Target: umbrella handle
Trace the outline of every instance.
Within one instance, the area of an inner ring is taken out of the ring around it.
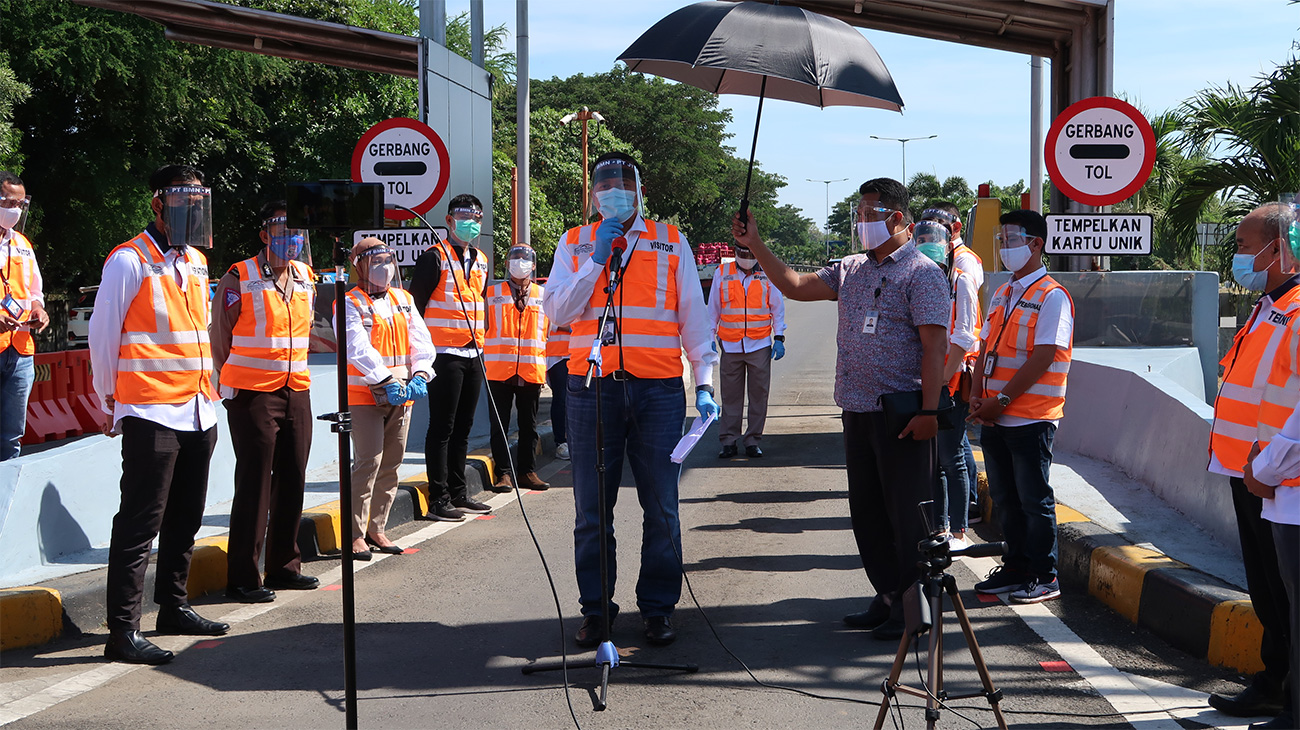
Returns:
[[[742,227],[747,230],[747,214],[749,206],[749,195],[757,143],[758,134],[765,95],[767,75],[764,75],[761,80],[760,91],[755,123],[755,129],[751,146],[751,152],[744,191],[739,212]]]
[[[747,232],[748,219],[747,216],[749,208],[749,201],[748,196],[742,199],[738,213],[742,230],[742,232]]]

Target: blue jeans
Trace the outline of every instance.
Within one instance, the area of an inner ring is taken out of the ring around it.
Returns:
[[[643,617],[670,616],[681,596],[681,542],[678,497],[680,465],[672,463],[669,456],[681,435],[687,409],[682,378],[617,381],[607,376],[601,380],[605,452],[608,577],[611,613],[619,609],[612,599],[615,590],[616,560],[613,515],[625,455],[629,460],[643,514],[640,575],[636,587],[637,604]],[[583,388],[584,378],[570,374],[567,381],[567,412],[574,485],[575,513],[575,561],[582,615],[599,615],[603,612],[600,579],[600,516],[595,441],[596,423],[595,382],[590,390]]]
[[[990,493],[1008,549],[1003,562],[1008,569],[1032,575],[1045,582],[1056,578],[1058,550],[1054,494],[1049,482],[1049,472],[1052,461],[1052,447],[1056,425],[1049,423],[1036,423],[1017,427],[982,426],[981,439]]]
[[[7,347],[0,355],[0,462],[19,456],[21,448],[21,440],[25,431],[26,412],[28,400],[34,381],[34,357],[21,355],[12,347]]]
[[[965,427],[962,428],[962,441],[965,455],[966,471],[969,490],[969,502],[974,503],[978,501],[978,468],[973,454],[973,450]]]
[[[566,412],[567,379],[568,375],[568,360],[563,360],[547,370],[547,382],[552,392],[551,409],[551,418],[555,446],[567,443]]]
[[[939,487],[936,491],[937,501],[936,510],[938,524],[954,532],[964,531],[968,528],[969,478],[967,470],[966,451],[968,444],[966,437],[965,419],[969,411],[968,403],[955,399],[952,417],[956,427],[938,431],[937,435]]]

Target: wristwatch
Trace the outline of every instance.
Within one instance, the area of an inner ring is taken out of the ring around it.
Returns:
[[[1004,408],[1010,405],[1012,398],[1003,393],[999,392],[995,397],[1000,406]]]
[[[702,392],[708,393],[711,397],[715,396],[715,389],[710,385],[705,384],[697,386],[696,391],[697,393]]]
[[[784,342],[785,340],[785,336],[783,335],[775,335],[774,338],[775,341]]]

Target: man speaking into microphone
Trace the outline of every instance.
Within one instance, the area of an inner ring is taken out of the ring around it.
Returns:
[[[641,563],[636,595],[647,642],[666,646],[677,637],[670,619],[681,593],[681,545],[678,498],[679,467],[669,457],[681,435],[687,407],[680,354],[684,347],[693,370],[696,393],[689,394],[702,416],[719,412],[710,384],[717,355],[712,349],[705,304],[688,242],[675,226],[644,219],[644,193],[637,163],[626,154],[611,151],[595,161],[591,199],[602,220],[568,230],[557,246],[542,305],[555,325],[571,325],[567,388],[567,424],[574,478],[576,574],[584,620],[574,639],[581,648],[595,647],[601,641],[600,522],[595,437],[597,422],[596,388],[587,388],[588,361],[594,341],[600,336],[600,379],[605,446],[607,554],[611,628],[619,610],[613,599],[616,569],[613,515],[624,458],[629,459],[644,517]],[[597,332],[613,275],[612,311],[602,332]]]

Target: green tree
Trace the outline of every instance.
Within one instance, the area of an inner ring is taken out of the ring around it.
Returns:
[[[20,82],[10,66],[7,53],[0,53],[0,168],[12,171],[20,171],[22,167],[22,157],[18,154],[19,132],[12,124],[14,106],[30,97],[31,91],[30,87]]]

